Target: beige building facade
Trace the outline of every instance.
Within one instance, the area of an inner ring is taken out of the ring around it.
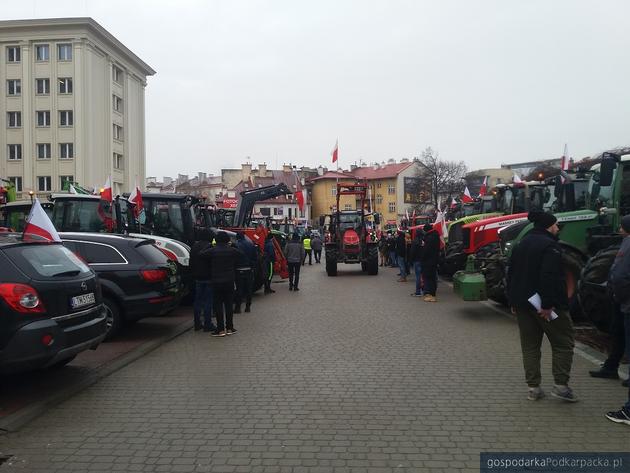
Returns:
[[[144,183],[146,172],[145,137],[145,90],[147,78],[156,72],[91,18],[0,21],[0,81],[4,88],[0,100],[0,177],[14,181],[19,195],[31,190],[42,196],[62,189],[66,180],[76,182],[85,187],[101,187],[111,175],[114,194],[130,191],[135,182]]]

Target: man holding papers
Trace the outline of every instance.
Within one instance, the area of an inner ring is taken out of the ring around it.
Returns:
[[[540,365],[543,334],[547,336],[552,348],[552,370],[554,378],[554,385],[551,392],[552,396],[570,402],[579,400],[568,385],[573,360],[574,340],[574,329],[568,310],[568,300],[566,283],[562,260],[562,252],[557,236],[559,230],[556,217],[546,212],[532,211],[527,218],[534,223],[534,227],[513,250],[509,264],[508,275],[508,294],[510,305],[518,320],[526,382],[528,386],[528,400],[541,400],[545,395],[541,387],[541,370]]]

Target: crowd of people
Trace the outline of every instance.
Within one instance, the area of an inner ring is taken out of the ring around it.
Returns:
[[[438,263],[443,245],[439,234],[432,224],[426,223],[422,229],[415,229],[414,234],[409,230],[398,230],[395,235],[392,231],[382,234],[379,242],[380,266],[398,267],[398,282],[406,282],[413,268],[415,279],[415,291],[411,295],[415,297],[422,297],[425,302],[437,302]]]

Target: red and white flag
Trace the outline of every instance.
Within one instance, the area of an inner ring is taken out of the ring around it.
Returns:
[[[432,227],[437,231],[440,236],[441,248],[444,248],[445,240],[447,236],[448,232],[445,219],[445,215],[443,211],[438,210],[435,221]]]
[[[35,198],[30,211],[23,233],[25,235],[37,235],[51,241],[61,242],[60,237],[48,216],[41,205],[38,198]]]
[[[451,210],[452,209],[456,208],[457,204],[457,203],[454,197],[453,196],[450,206]]]
[[[522,181],[520,177],[515,173],[514,172],[513,179],[513,183],[517,184],[522,183]]]
[[[295,196],[297,201],[298,207],[301,212],[304,210],[304,207],[306,199],[306,190],[302,188],[299,176],[298,176],[296,172],[296,191]]]
[[[487,192],[487,177],[489,176],[485,176],[484,179],[484,180],[480,188],[479,195],[479,197],[485,196]]]
[[[561,170],[566,172],[569,168],[569,164],[568,147],[566,143],[564,146],[564,150],[563,155],[561,161]],[[565,178],[561,176],[561,182],[563,183],[565,182]]]
[[[136,180],[134,189],[132,191],[129,196],[128,201],[135,205],[133,212],[136,218],[139,216],[143,209],[143,205],[142,194],[140,189]]]
[[[338,138],[335,145],[335,146],[332,152],[332,161],[333,163],[337,162],[338,158]]]
[[[462,195],[462,202],[465,203],[469,203],[474,202],[474,200],[471,196],[470,192],[467,186],[466,186],[463,194]]]
[[[107,180],[101,192],[100,193],[101,199],[110,202],[114,201],[113,200],[113,194],[111,182],[111,178],[112,177],[108,176]]]

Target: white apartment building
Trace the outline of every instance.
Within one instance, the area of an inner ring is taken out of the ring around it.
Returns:
[[[154,70],[90,17],[0,21],[0,82],[5,89],[0,95],[0,177],[14,181],[19,195],[31,190],[42,196],[62,189],[66,180],[77,182],[82,186],[100,188],[111,175],[114,194],[130,191],[136,178],[143,184],[146,172],[145,139],[145,89],[148,76],[155,74]]]

